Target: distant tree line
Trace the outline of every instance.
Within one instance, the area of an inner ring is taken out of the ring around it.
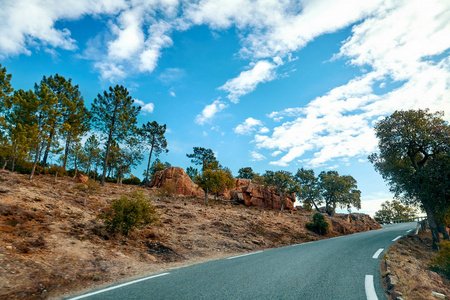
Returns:
[[[268,170],[262,175],[255,173],[251,167],[244,167],[239,169],[237,178],[250,179],[258,184],[274,187],[281,200],[281,210],[284,210],[284,200],[287,195],[294,193],[301,202],[309,209],[313,207],[320,212],[319,206],[325,205],[325,210],[330,216],[334,215],[337,207],[346,208],[350,211],[352,208],[361,209],[361,203],[360,197],[361,193],[357,188],[357,181],[351,176],[347,175],[343,176],[339,175],[337,171],[323,171],[316,177],[313,170],[299,169],[295,175],[287,171],[272,171]],[[198,184],[205,190],[205,201],[207,201],[207,193],[209,192],[217,195],[221,191],[234,185],[233,178],[229,169],[221,166],[217,160],[212,150],[200,147],[193,147],[193,153],[187,155],[193,164],[201,166],[200,170],[190,167],[187,168],[187,174]]]
[[[30,181],[36,173],[46,173],[65,174],[68,168],[74,175],[81,171],[94,178],[99,178],[101,185],[107,180],[113,180],[121,184],[125,176],[131,173],[131,169],[140,164],[143,159],[143,153],[149,151],[145,181],[149,181],[150,172],[155,169],[156,160],[151,164],[152,156],[156,157],[161,153],[168,151],[165,137],[166,125],[160,125],[155,121],[144,124],[140,129],[137,125],[137,117],[141,108],[135,105],[133,99],[125,87],[117,85],[97,95],[89,111],[86,107],[78,85],[58,74],[43,78],[32,90],[14,90],[11,84],[11,75],[0,64],[0,168],[29,174]]]

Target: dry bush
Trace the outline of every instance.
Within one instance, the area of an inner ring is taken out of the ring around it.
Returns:
[[[110,209],[98,216],[104,220],[108,230],[112,233],[114,233],[118,231],[126,235],[132,230],[143,225],[153,224],[159,220],[156,209],[150,202],[148,202],[142,190],[135,190],[130,198],[124,194],[121,198],[112,201]]]

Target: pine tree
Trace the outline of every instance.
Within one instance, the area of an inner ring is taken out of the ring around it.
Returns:
[[[92,113],[94,128],[107,137],[105,157],[104,155],[103,172],[101,182],[102,186],[104,184],[107,170],[110,148],[112,141],[120,142],[126,139],[127,137],[136,135],[137,130],[136,125],[137,121],[136,118],[140,111],[140,107],[133,106],[134,101],[125,87],[117,85],[114,88],[110,87],[109,91],[104,91],[103,95],[99,94],[92,105],[91,113]]]
[[[84,145],[83,152],[87,159],[86,166],[86,174],[89,176],[91,169],[92,165],[95,165],[96,161],[99,159],[100,155],[100,147],[99,149],[100,144],[95,135],[91,135],[86,141]]]
[[[10,107],[9,102],[10,97],[13,91],[13,88],[12,88],[10,83],[11,79],[11,74],[6,74],[7,71],[5,67],[2,68],[2,66],[0,63],[0,134],[2,131],[2,127],[4,124],[4,116],[7,112]]]
[[[88,111],[85,107],[83,98],[80,93],[78,85],[72,85],[72,80],[56,74],[55,76],[45,77],[44,75],[40,85],[35,85],[36,95],[40,93],[41,86],[45,85],[58,100],[53,107],[55,115],[54,119],[49,120],[50,127],[47,141],[44,146],[44,155],[42,161],[44,168],[47,164],[48,157],[53,148],[59,146],[58,138],[61,137],[64,139],[64,154],[62,158],[64,168],[66,167],[67,157],[68,156],[71,142],[75,140],[89,130],[89,120],[90,116]]]
[[[152,155],[154,152],[156,156],[163,152],[168,152],[166,139],[164,135],[166,130],[166,124],[160,125],[155,121],[151,122],[148,122],[141,127],[140,133],[144,141],[150,149],[149,157],[147,167],[147,171],[145,175],[145,185],[148,186],[149,180],[149,172]]]

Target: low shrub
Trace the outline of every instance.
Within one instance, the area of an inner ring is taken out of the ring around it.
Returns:
[[[23,160],[17,160],[15,168],[15,171],[21,174],[30,174],[33,167],[34,162],[31,162]],[[43,173],[44,173],[44,169],[41,165],[37,164],[36,167],[34,174],[35,175],[39,175]]]
[[[159,220],[155,207],[151,203],[147,201],[145,196],[142,190],[137,190],[129,197],[124,195],[117,199],[113,200],[109,210],[99,215],[99,219],[103,219],[108,230],[112,233],[114,233],[118,231],[126,235],[131,231],[138,227],[154,223]]]
[[[67,171],[68,176],[73,177],[75,176],[75,172],[77,174],[82,174],[87,176],[86,173],[80,170],[71,169]]]
[[[48,168],[44,170],[44,174],[56,175],[61,177],[64,176],[68,176],[68,173],[63,167],[55,165],[53,165]]]
[[[168,198],[172,197],[175,193],[175,187],[174,183],[170,182],[166,182],[163,186],[158,189],[157,196],[159,198]]]
[[[309,230],[321,235],[325,235],[328,233],[329,229],[329,224],[326,220],[323,214],[316,212],[313,217],[313,221],[311,222],[306,223],[305,227]]]
[[[432,259],[430,268],[431,270],[443,273],[447,278],[450,278],[450,241],[444,241],[439,244],[441,247],[436,256]]]
[[[137,177],[134,177],[134,176],[130,178],[126,178],[122,180],[123,185],[124,184],[135,185],[139,185],[141,184],[141,180]]]

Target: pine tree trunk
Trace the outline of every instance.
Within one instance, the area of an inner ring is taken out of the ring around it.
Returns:
[[[107,164],[109,157],[110,146],[112,138],[112,132],[110,132],[107,143],[107,147],[105,155],[105,157],[103,165],[103,172],[102,177],[100,183],[103,187],[104,184],[107,170]]]
[[[7,161],[5,158],[4,163],[2,167],[2,170],[5,170],[7,165]]]
[[[46,150],[45,150],[43,159],[42,160],[42,167],[46,168],[45,167],[47,166],[47,162],[48,156],[51,146],[54,134],[54,129],[52,129],[49,136],[49,140],[47,144]]]
[[[65,171],[66,167],[67,161],[69,150],[71,140],[70,135],[68,135],[66,141],[65,151],[63,161],[63,168]]]
[[[29,180],[32,180],[34,175],[35,170],[37,165],[40,154],[40,145],[38,142],[36,149],[35,159],[34,162],[31,173],[30,172]]]
[[[205,191],[205,206],[208,206],[208,188],[206,188]]]
[[[148,187],[149,185],[149,180],[148,176],[149,172],[151,159],[153,150],[153,143],[152,145],[149,157],[147,169],[146,174],[146,180],[145,187]]]

